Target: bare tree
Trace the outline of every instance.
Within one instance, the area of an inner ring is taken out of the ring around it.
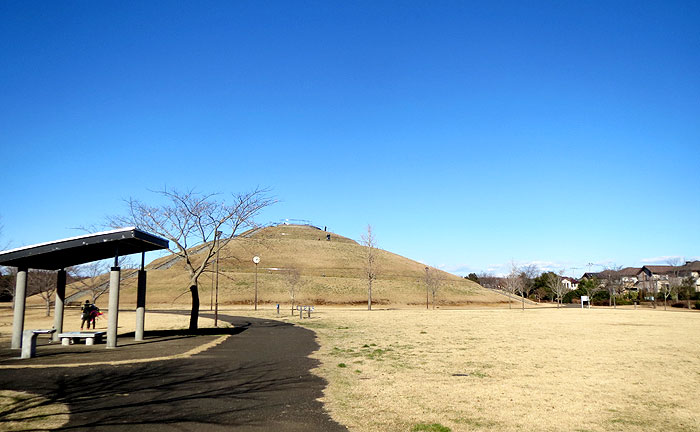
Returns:
[[[602,273],[604,276],[604,283],[609,295],[609,306],[616,308],[616,297],[618,292],[622,290],[622,277],[619,273],[623,266],[612,265],[607,267]]]
[[[660,290],[664,297],[664,310],[667,310],[667,301],[670,296],[676,295],[680,292],[683,282],[680,276],[681,266],[684,262],[684,257],[673,257],[667,259],[666,262],[668,265],[673,267],[671,274],[666,283],[662,283]]]
[[[691,307],[690,299],[695,292],[696,284],[696,280],[692,275],[688,275],[688,276],[682,279],[680,290],[683,293],[687,303],[687,307],[690,311]]]
[[[273,204],[275,200],[267,196],[269,190],[257,188],[250,192],[232,194],[230,200],[217,200],[217,194],[203,194],[190,190],[183,192],[165,189],[155,192],[167,201],[166,205],[153,205],[131,198],[127,201],[129,215],[112,217],[109,223],[114,226],[132,225],[168,239],[171,243],[170,252],[182,259],[189,276],[189,289],[192,301],[189,329],[193,330],[198,328],[199,302],[198,279],[211,264],[212,259],[220,248],[224,248],[236,235],[239,228],[254,226],[254,217],[263,209]],[[228,230],[228,237],[222,237],[218,242],[214,241],[217,231],[224,231],[225,226]],[[199,245],[203,247],[197,249],[196,258],[192,248]]]
[[[679,286],[675,280],[670,280],[665,283],[661,284],[661,291],[664,297],[664,310],[667,310],[667,301],[669,297],[678,292]]]
[[[435,309],[436,303],[436,298],[439,291],[442,286],[443,278],[441,272],[436,269],[430,267],[426,267],[425,282],[427,289],[431,294],[432,302],[432,308]]]
[[[524,310],[524,299],[527,298],[532,291],[534,287],[535,283],[535,279],[540,275],[540,271],[537,265],[533,264],[529,264],[520,268],[521,272],[521,278],[523,279],[523,283],[519,291],[523,300],[522,304]]]
[[[297,293],[298,295],[298,286],[301,281],[301,274],[298,268],[294,267],[290,267],[284,271],[284,276],[286,280],[289,294],[291,301],[291,312],[294,316],[294,309],[296,298]]]
[[[666,260],[666,263],[670,266],[676,267],[680,267],[684,262],[685,261],[683,257],[671,257]]]
[[[28,278],[28,286],[31,291],[39,294],[42,299],[44,300],[46,308],[46,316],[50,316],[52,299],[57,288],[57,272],[48,270],[30,270]]]
[[[521,291],[521,287],[523,283],[523,279],[521,276],[521,271],[513,262],[511,265],[511,271],[504,279],[504,287],[507,293],[509,293],[509,309],[512,309],[512,303],[511,299],[514,297],[517,292]]]
[[[525,308],[525,297],[527,296],[528,292],[528,285],[529,285],[527,277],[523,277],[525,273],[521,273],[520,278],[521,280],[517,287],[519,293],[521,297],[521,303],[523,312]]]
[[[0,250],[5,250],[9,248],[10,244],[10,242],[6,240],[3,240],[4,228],[4,226],[2,222],[2,218],[0,215]]]
[[[15,279],[15,271],[11,268],[4,267],[0,266],[0,301],[12,301],[14,297]]]
[[[368,286],[368,310],[371,310],[372,302],[372,286],[377,277],[377,257],[376,240],[371,225],[367,225],[366,232],[361,237],[361,242],[365,247],[365,263],[364,274],[366,278]]]
[[[491,273],[487,272],[480,272],[477,276],[479,280],[479,284],[486,288],[494,289],[498,288],[500,284],[501,278],[495,276]]]
[[[75,286],[79,292],[84,292],[90,297],[91,303],[96,303],[101,296],[108,292],[109,288],[109,277],[107,276],[110,270],[112,260],[102,260],[88,263],[77,266],[72,269],[71,273],[77,280]],[[118,265],[124,270],[120,274],[120,281],[133,276],[136,271],[137,271],[129,257],[119,257]]]
[[[561,304],[564,293],[565,288],[562,282],[562,277],[553,272],[545,273],[545,281],[546,285],[552,292],[555,296],[557,303],[557,307],[559,308]]]

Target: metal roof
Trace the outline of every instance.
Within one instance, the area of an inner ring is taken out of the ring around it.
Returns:
[[[0,252],[0,265],[27,268],[50,270],[56,270],[103,259],[168,248],[169,244],[167,240],[143,231],[133,227],[128,227],[33,245]]]

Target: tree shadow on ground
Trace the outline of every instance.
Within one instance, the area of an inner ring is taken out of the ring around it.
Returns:
[[[275,365],[271,363],[225,367],[213,370],[195,367],[186,361],[164,363],[160,362],[130,366],[128,372],[118,371],[116,367],[102,368],[83,368],[71,370],[69,374],[54,373],[51,381],[37,384],[42,388],[30,388],[24,385],[17,391],[28,391],[37,395],[0,410],[0,429],[9,422],[24,422],[41,418],[41,408],[55,404],[64,404],[70,407],[70,422],[56,430],[90,429],[96,427],[161,425],[172,428],[177,424],[183,424],[233,427],[262,423],[263,419],[249,415],[262,405],[265,393],[284,390],[301,383],[301,377],[279,377],[272,373]]]
[[[242,333],[250,327],[248,325],[231,328],[203,328],[195,330],[182,329],[160,330],[144,331],[144,341],[124,342],[120,340],[119,346],[142,345],[152,343],[156,343],[168,340],[185,339],[200,336],[212,336],[235,335]],[[136,332],[129,332],[118,335],[121,338],[134,338]]]

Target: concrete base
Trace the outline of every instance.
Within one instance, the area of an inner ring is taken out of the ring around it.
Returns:
[[[24,359],[31,358],[36,356],[36,342],[38,335],[43,334],[49,334],[55,333],[55,329],[49,329],[45,330],[24,330],[23,332],[21,352],[21,358]]]
[[[21,358],[24,359],[35,357],[36,353],[36,341],[37,335],[31,330],[24,330],[23,333],[21,351]]]

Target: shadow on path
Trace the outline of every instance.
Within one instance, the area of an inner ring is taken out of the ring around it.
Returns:
[[[235,325],[232,329],[210,329],[218,334],[223,330],[230,331],[231,337],[219,345],[190,358],[119,366],[88,366],[61,369],[48,367],[24,373],[0,369],[0,381],[3,389],[36,393],[47,400],[30,400],[13,409],[14,418],[30,419],[34,411],[27,411],[25,407],[59,403],[68,405],[71,413],[69,423],[57,430],[205,430],[210,431],[235,429],[241,431],[343,431],[347,430],[330,419],[318,400],[326,382],[308,371],[318,363],[307,356],[318,347],[312,331],[277,321],[225,316],[221,318]],[[158,332],[158,337],[196,337],[181,331]],[[8,412],[0,413],[0,430],[7,421]],[[158,353],[158,343],[152,343],[154,353]]]

